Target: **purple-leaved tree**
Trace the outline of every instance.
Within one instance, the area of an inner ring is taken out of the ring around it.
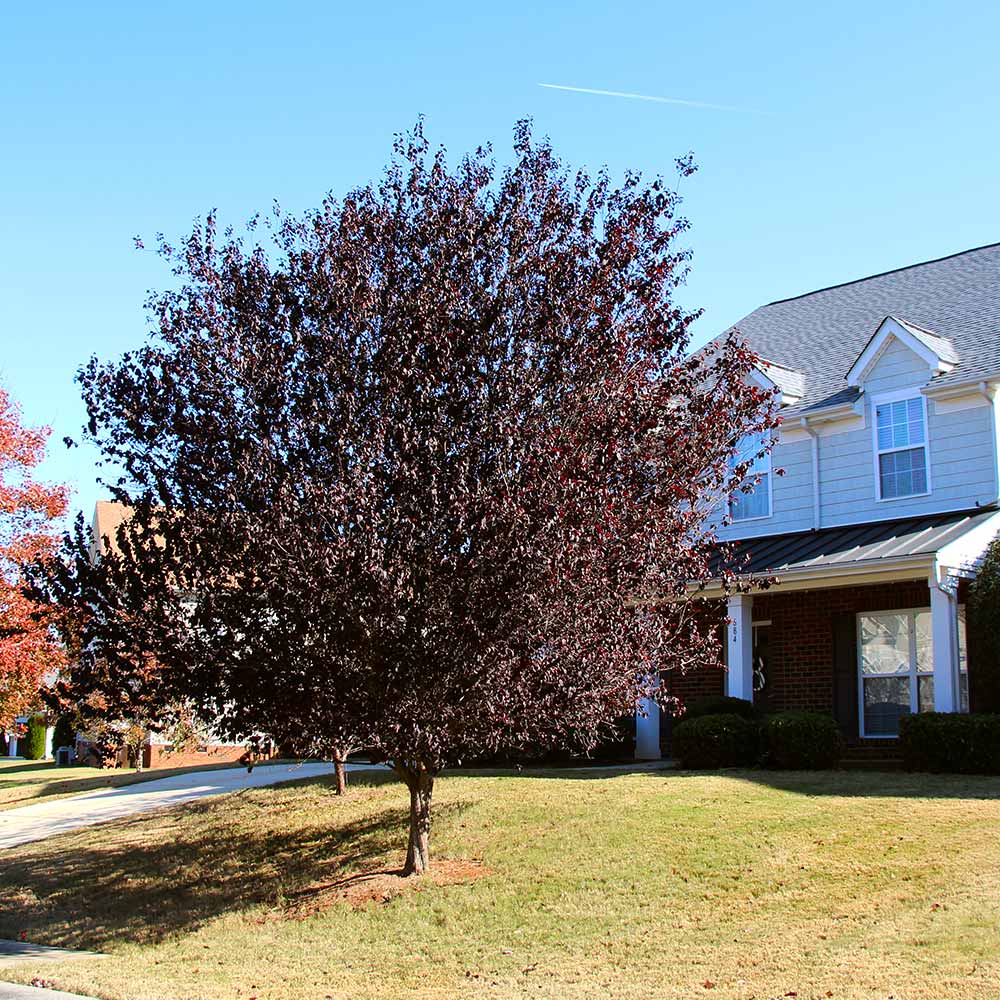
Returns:
[[[383,179],[298,217],[276,212],[243,236],[218,232],[213,215],[180,246],[158,245],[179,280],[149,303],[156,331],[146,346],[108,364],[93,359],[80,374],[92,439],[124,477],[112,485],[115,498],[134,509],[106,559],[93,566],[82,527],[45,583],[52,599],[85,607],[84,641],[71,685],[193,705],[226,736],[289,735],[326,752],[357,745],[390,763],[411,793],[407,873],[426,870],[434,778],[443,768],[480,755],[521,748],[592,747],[653,688],[658,670],[689,669],[718,661],[717,636],[692,612],[689,584],[705,578],[714,535],[705,514],[739,486],[746,467],[731,467],[737,438],[774,422],[766,396],[744,380],[754,358],[735,338],[692,356],[688,329],[696,317],[673,299],[689,265],[676,191],[663,182],[570,172],[523,122],[515,130],[515,161],[501,170],[482,148],[453,166],[429,149],[420,126],[399,140]]]

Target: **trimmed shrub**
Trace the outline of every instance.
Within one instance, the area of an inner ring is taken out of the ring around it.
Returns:
[[[734,713],[726,713],[686,719],[676,725],[672,735],[672,755],[681,767],[691,769],[711,769],[723,767],[736,767],[754,765],[758,756],[758,727],[756,723]]]
[[[765,719],[761,727],[761,751],[763,763],[769,768],[798,770],[805,769],[810,770],[829,769],[837,765],[843,753],[844,741],[840,729],[832,716],[817,713],[792,711],[775,714]]]
[[[987,714],[917,713],[900,719],[900,743],[906,770],[974,774],[1000,774],[1000,714]]]
[[[759,712],[752,702],[742,699],[720,695],[714,695],[695,699],[686,708],[684,718],[685,720],[723,714],[734,714],[750,720],[758,720]]]
[[[27,733],[24,739],[24,749],[22,754],[26,759],[35,760],[40,760],[44,758],[46,741],[46,724],[45,717],[41,715],[30,716],[28,723]]]

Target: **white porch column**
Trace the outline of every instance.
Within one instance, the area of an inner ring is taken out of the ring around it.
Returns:
[[[12,733],[8,733],[8,757],[12,758],[17,757],[18,741],[16,734]]]
[[[736,594],[728,597],[727,612],[730,622],[727,628],[727,670],[725,690],[727,695],[753,702],[752,621],[752,594]]]
[[[48,726],[46,729],[44,759],[49,760],[54,758],[53,746],[54,726]]]
[[[636,714],[635,760],[657,760],[661,758],[660,739],[660,707],[653,699],[645,698],[640,701]]]
[[[960,712],[961,704],[959,681],[957,601],[953,586],[949,586],[947,578],[941,583],[935,574],[929,580],[931,612],[934,690],[934,709],[938,712]]]

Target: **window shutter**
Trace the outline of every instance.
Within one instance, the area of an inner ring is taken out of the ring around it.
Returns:
[[[857,638],[856,615],[844,614],[833,617],[833,652],[834,714],[848,742],[856,742],[859,738]]]

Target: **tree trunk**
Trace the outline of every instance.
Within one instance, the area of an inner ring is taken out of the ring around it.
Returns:
[[[345,795],[347,784],[345,766],[345,756],[341,751],[336,751],[334,755],[336,782],[336,795]]]
[[[434,777],[432,773],[422,768],[405,768],[403,775],[410,792],[410,818],[409,839],[406,860],[403,872],[406,876],[423,874],[428,870],[430,862],[429,853],[429,842],[432,796]]]

